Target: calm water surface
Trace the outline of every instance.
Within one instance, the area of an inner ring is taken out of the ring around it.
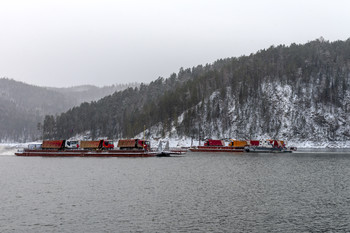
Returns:
[[[190,153],[178,158],[69,158],[17,157],[13,155],[0,155],[0,232],[350,232],[350,153],[333,151],[312,153],[308,152],[303,153],[283,154],[224,154]]]

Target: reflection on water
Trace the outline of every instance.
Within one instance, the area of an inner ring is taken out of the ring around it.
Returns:
[[[160,232],[343,232],[350,231],[350,152],[321,152],[313,153],[299,150],[296,154],[224,154],[188,153],[185,157],[175,158],[36,158],[17,157],[12,155],[0,156],[0,174],[1,178],[0,197],[0,232]]]

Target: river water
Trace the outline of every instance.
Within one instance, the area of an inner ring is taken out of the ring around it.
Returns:
[[[183,157],[165,158],[72,158],[17,157],[9,154],[0,156],[0,232],[350,232],[350,152],[339,151],[317,152],[308,151],[289,154],[228,154],[188,153]]]

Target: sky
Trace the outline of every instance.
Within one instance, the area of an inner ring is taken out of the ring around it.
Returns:
[[[7,78],[39,86],[66,87],[88,84],[100,86],[131,82],[148,83],[160,77],[168,78],[172,73],[177,73],[181,67],[188,68],[213,62],[221,58],[236,57],[250,54],[274,45],[288,45],[292,43],[303,44],[321,37],[329,41],[346,40],[350,37],[350,0],[283,0],[246,0],[242,1],[234,0],[0,0],[0,78]]]

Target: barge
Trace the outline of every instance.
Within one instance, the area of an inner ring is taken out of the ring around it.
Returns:
[[[150,150],[150,145],[149,141],[137,139],[122,139],[124,140],[119,140],[118,145],[119,149],[114,149],[114,145],[112,141],[103,140],[93,141],[80,141],[80,143],[70,143],[65,140],[48,140],[44,141],[40,146],[36,145],[34,146],[30,145],[26,148],[22,150],[15,153],[16,156],[26,156],[61,157],[141,157],[170,156],[170,153],[159,152],[155,152]]]
[[[189,150],[192,152],[237,152],[261,153],[290,153],[296,150],[296,147],[286,148],[284,141],[276,140],[251,140],[243,141],[230,139],[230,142],[226,146],[224,140],[218,140],[208,139],[204,142],[204,146],[199,146],[191,147]]]
[[[129,150],[131,151],[125,150],[36,150],[24,149],[23,151],[19,151],[15,153],[15,155],[20,156],[32,156],[55,157],[154,157],[160,155],[160,153],[156,152],[147,151],[141,150]]]

